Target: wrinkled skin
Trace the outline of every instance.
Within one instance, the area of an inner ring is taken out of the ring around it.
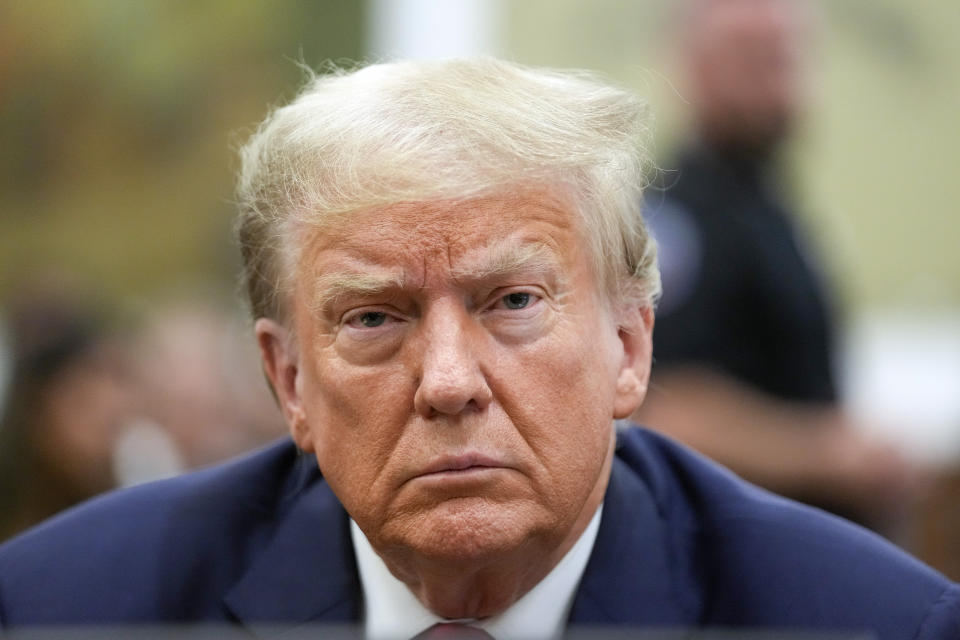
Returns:
[[[649,367],[652,317],[649,309],[618,308],[601,293],[578,221],[561,200],[540,189],[502,197],[463,202],[403,204],[357,213],[324,229],[305,232],[290,308],[294,335],[272,320],[260,319],[256,328],[266,367],[298,446],[316,454],[325,479],[394,574],[406,583],[427,607],[445,617],[482,617],[502,611],[539,581],[575,542],[603,499],[613,451],[613,419],[628,416],[643,400]]]

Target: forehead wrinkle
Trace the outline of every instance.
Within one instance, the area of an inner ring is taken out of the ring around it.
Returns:
[[[352,271],[334,271],[320,275],[315,282],[313,288],[314,293],[312,306],[315,311],[325,309],[339,300],[348,297],[366,297],[378,295],[386,291],[403,288],[406,280],[402,273],[386,274],[375,274]]]

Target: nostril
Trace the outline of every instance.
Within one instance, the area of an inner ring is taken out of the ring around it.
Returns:
[[[471,399],[464,408],[464,413],[477,413],[481,411],[480,404],[475,399]]]
[[[428,375],[422,377],[414,396],[415,407],[420,414],[428,417],[437,414],[455,415],[467,412],[471,413],[482,410],[487,403],[486,397],[490,394],[486,389],[486,382],[478,375],[462,376],[436,376]]]

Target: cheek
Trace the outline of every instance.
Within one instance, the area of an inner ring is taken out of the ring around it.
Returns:
[[[359,367],[318,357],[314,366],[305,374],[302,392],[305,414],[320,469],[338,495],[347,503],[354,495],[362,496],[374,490],[379,473],[385,466],[412,410],[412,394],[405,388],[407,377],[400,372],[381,368]]]
[[[509,372],[497,378],[495,393],[518,430],[535,455],[550,483],[562,486],[583,481],[583,477],[596,473],[604,461],[610,441],[616,373],[607,337],[601,327],[594,325],[591,330],[564,331],[562,327],[549,338],[499,361],[498,373]]]
[[[551,335],[548,342],[539,349],[537,368],[540,384],[551,397],[548,403],[579,415],[600,415],[606,421],[612,420],[612,404],[617,374],[616,336],[612,328],[603,324],[598,317],[568,316]]]

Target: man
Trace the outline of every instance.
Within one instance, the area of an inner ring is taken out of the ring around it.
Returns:
[[[664,179],[667,190],[648,190],[649,222],[658,241],[664,286],[654,344],[653,390],[639,417],[769,489],[881,526],[901,511],[917,488],[919,476],[891,446],[862,435],[867,431],[842,410],[834,377],[833,313],[819,273],[811,264],[778,179],[778,158],[805,103],[804,57],[814,19],[808,2],[789,0],[689,0],[680,22],[679,37],[694,135]]]
[[[640,405],[646,390],[658,279],[654,247],[636,210],[643,173],[644,107],[635,97],[582,74],[541,71],[484,60],[384,64],[315,79],[293,103],[272,113],[244,149],[239,194],[245,275],[265,370],[297,445],[283,443],[235,464],[110,496],[55,520],[0,550],[0,620],[9,627],[46,623],[238,622],[247,625],[359,622],[368,637],[411,637],[444,622],[478,627],[495,637],[551,638],[576,625],[788,627],[876,632],[880,638],[940,638],[960,630],[960,588],[862,530],[757,490],[681,447],[636,427],[613,428]]]

